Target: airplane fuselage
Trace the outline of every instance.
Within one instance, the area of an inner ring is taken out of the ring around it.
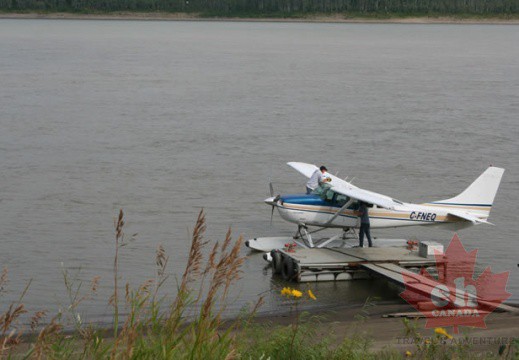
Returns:
[[[281,217],[285,220],[290,222],[312,226],[336,228],[359,228],[360,222],[357,213],[358,204],[354,203],[343,210],[336,216],[337,211],[341,209],[344,203],[336,202],[335,198],[327,200],[317,195],[297,194],[293,195],[281,195],[273,205],[277,207]],[[403,203],[400,209],[391,210],[375,206],[368,208],[371,228],[385,228],[420,225],[442,225],[453,230],[457,230],[471,225],[471,223],[457,219],[447,213],[454,208],[460,210],[469,210],[464,204],[443,206],[439,204],[415,204]],[[485,205],[476,210],[472,205],[470,211],[478,213],[480,210],[480,216],[485,219],[488,209]]]

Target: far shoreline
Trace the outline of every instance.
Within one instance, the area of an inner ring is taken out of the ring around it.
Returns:
[[[216,22],[268,22],[291,23],[348,23],[371,24],[464,24],[471,25],[475,24],[504,25],[519,25],[519,18],[514,19],[496,18],[492,17],[484,18],[457,17],[453,16],[423,17],[390,17],[386,18],[352,17],[347,17],[343,14],[324,15],[314,15],[303,17],[292,17],[288,18],[276,17],[216,17],[203,16],[197,13],[140,12],[87,13],[68,13],[64,12],[48,13],[29,12],[27,13],[5,12],[0,12],[0,19],[39,19],[62,20],[126,20],[149,21],[193,21]]]

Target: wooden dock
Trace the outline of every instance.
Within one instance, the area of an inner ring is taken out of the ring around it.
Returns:
[[[341,249],[321,248],[299,248],[291,252],[279,250],[280,257],[278,265],[273,264],[274,270],[280,272],[285,279],[301,282],[350,280],[374,276],[378,276],[409,290],[416,294],[431,297],[434,289],[439,285],[447,287],[451,295],[449,300],[455,303],[456,299],[464,302],[471,297],[482,307],[490,309],[496,308],[500,310],[519,314],[519,309],[514,307],[486,300],[464,291],[447,286],[438,281],[417,273],[420,268],[433,268],[441,280],[445,275],[445,263],[437,260],[434,256],[423,257],[418,255],[418,251],[399,247],[381,247],[379,248],[359,248]]]
[[[449,290],[449,294],[450,302],[454,302],[457,299],[464,303],[468,298],[473,298],[479,307],[488,308],[497,308],[498,310],[510,312],[515,314],[519,314],[519,309],[511,306],[490,300],[483,299],[460,289],[456,289],[424,276],[409,271],[392,263],[380,263],[376,264],[363,264],[363,267],[380,276],[384,277],[390,281],[408,289],[414,293],[431,298],[434,288],[441,284]],[[404,279],[404,273],[407,279]]]
[[[285,259],[289,258],[295,270],[291,271],[290,263],[283,266],[285,271],[281,271],[285,279],[289,280],[290,278],[298,282],[327,281],[349,280],[357,278],[364,278],[369,276],[368,269],[363,265],[380,263],[391,264],[395,264],[401,267],[406,268],[432,267],[436,266],[436,262],[433,256],[425,258],[418,256],[417,250],[409,250],[405,248],[389,247],[385,247],[375,248],[360,248],[340,249],[322,248],[318,249],[314,248],[298,248],[295,252],[280,251]]]

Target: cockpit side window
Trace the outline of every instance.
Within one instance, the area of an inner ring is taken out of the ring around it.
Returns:
[[[341,194],[337,194],[335,200],[335,205],[339,207],[343,207],[345,204],[351,200],[351,198],[345,195]],[[359,204],[357,200],[353,199],[352,203],[348,206],[348,209],[353,210],[358,210]]]
[[[350,199],[348,196],[341,194],[337,194],[335,202],[336,202],[336,206],[337,205],[340,207],[344,206]]]
[[[334,198],[335,192],[331,190],[327,190],[324,195],[324,197],[323,199],[328,202],[332,202],[333,198]]]

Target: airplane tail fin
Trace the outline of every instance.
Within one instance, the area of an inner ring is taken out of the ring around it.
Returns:
[[[452,198],[433,202],[435,204],[439,204],[453,207],[453,210],[456,209],[464,210],[473,213],[478,213],[488,217],[501,181],[505,169],[491,166],[486,170],[471,184],[460,194]]]

